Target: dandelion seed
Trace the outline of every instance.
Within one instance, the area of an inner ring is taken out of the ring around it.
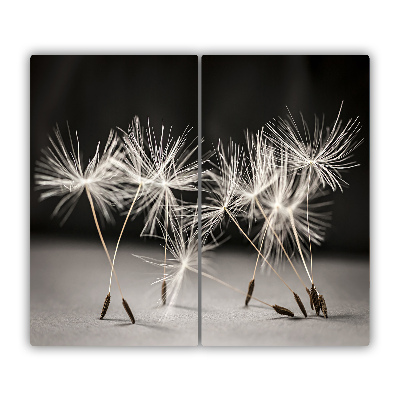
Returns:
[[[324,129],[324,117],[320,126],[319,120],[315,115],[313,136],[311,133],[301,113],[301,116],[304,134],[301,134],[289,110],[289,119],[287,120],[280,118],[266,124],[267,130],[267,134],[270,138],[278,147],[287,149],[290,158],[290,162],[295,170],[303,170],[308,171],[307,217],[310,255],[311,281],[313,284],[312,250],[308,208],[308,201],[311,178],[314,173],[323,186],[328,185],[335,191],[337,187],[343,192],[342,185],[348,185],[342,178],[341,171],[358,166],[355,162],[351,160],[355,149],[362,143],[363,139],[357,141],[357,135],[361,128],[358,118],[350,119],[344,127],[340,118],[343,102],[342,102],[335,122],[332,129],[328,127]]]
[[[191,148],[191,144],[185,149],[186,136],[190,129],[186,128],[185,133],[174,142],[170,131],[165,148],[163,146],[164,126],[162,126],[161,139],[157,141],[156,136],[148,121],[147,136],[147,144],[143,137],[139,118],[135,117],[127,132],[119,128],[123,135],[125,151],[125,159],[116,161],[116,167],[124,172],[124,182],[129,185],[125,192],[125,197],[130,199],[134,196],[120,234],[114,255],[114,263],[118,248],[125,226],[134,206],[137,205],[133,218],[142,211],[147,210],[145,226],[141,234],[155,235],[155,226],[164,208],[164,231],[165,235],[164,258],[164,277],[161,290],[163,305],[166,301],[167,291],[166,273],[165,269],[167,248],[168,226],[170,219],[171,210],[178,206],[178,202],[175,197],[174,190],[196,190],[195,183],[197,183],[197,161],[190,163],[188,162],[198,147]],[[111,287],[112,271],[111,269],[110,280],[110,289]]]
[[[36,189],[41,190],[40,201],[54,196],[62,197],[53,212],[53,216],[62,216],[61,225],[63,225],[73,210],[85,188],[89,189],[96,207],[100,211],[100,216],[110,223],[113,219],[111,210],[122,203],[123,198],[119,192],[121,173],[114,165],[114,161],[122,159],[118,137],[111,131],[102,155],[99,154],[99,143],[97,146],[95,154],[84,170],[81,162],[79,140],[76,132],[77,149],[75,149],[70,135],[71,152],[68,152],[63,140],[58,125],[54,130],[56,141],[49,137],[52,146],[43,151],[43,157],[36,164],[35,173]]]
[[[236,145],[231,140],[228,150],[227,156],[226,156],[220,141],[218,146],[217,153],[218,159],[217,172],[210,172],[208,175],[210,179],[207,183],[209,186],[209,192],[210,196],[206,199],[210,202],[205,205],[206,212],[205,213],[204,234],[207,235],[217,226],[222,224],[225,214],[226,213],[242,234],[250,243],[267,264],[287,288],[294,294],[292,290],[278,273],[266,259],[264,256],[242,229],[235,215],[241,211],[246,203],[239,189],[241,181],[241,173],[244,167],[243,152],[242,148]]]
[[[70,135],[71,150],[70,154],[67,150],[58,127],[54,130],[57,142],[50,140],[53,147],[43,151],[44,157],[37,164],[35,177],[38,190],[44,190],[41,196],[41,200],[54,196],[62,196],[52,215],[64,214],[63,223],[71,213],[84,189],[88,198],[97,230],[102,244],[112,269],[114,270],[96,215],[95,206],[99,209],[100,215],[108,221],[112,219],[110,208],[115,205],[119,206],[122,200],[119,190],[121,173],[115,166],[122,157],[118,137],[111,131],[102,156],[99,155],[99,143],[96,149],[95,155],[89,163],[85,170],[83,170],[80,157],[80,152],[78,135],[76,133],[77,147],[76,152]],[[123,295],[115,271],[114,272],[122,299]],[[101,315],[106,312],[108,307],[103,307]]]
[[[263,131],[259,132],[255,135],[251,135],[247,130],[246,135],[246,140],[248,156],[248,166],[245,170],[240,184],[238,187],[238,191],[243,202],[243,206],[244,210],[243,214],[248,222],[248,231],[250,232],[255,215],[258,199],[257,199],[265,190],[277,177],[275,170],[273,155],[273,150],[269,148],[266,141],[263,137]],[[255,285],[255,276],[259,258],[258,254],[255,266],[252,279],[249,284],[248,292],[246,297],[245,304],[247,306],[251,298]]]
[[[272,190],[268,192],[268,188],[264,197],[264,202],[269,203],[271,208],[269,218],[265,213],[258,199],[255,199],[265,221],[263,227],[264,233],[261,242],[260,249],[264,241],[264,237],[267,233],[271,232],[280,246],[279,251],[283,251],[288,261],[307,292],[309,295],[309,291],[293,264],[285,247],[283,244],[286,238],[291,239],[293,235],[306,271],[311,281],[312,280],[305,262],[299,239],[298,231],[302,232],[306,226],[308,231],[308,222],[301,224],[304,214],[302,207],[305,198],[304,181],[305,174],[293,174],[292,178],[288,180],[287,171],[287,158],[282,169],[283,173],[278,180],[271,185]],[[326,219],[328,215],[320,214],[318,219],[318,212],[313,212],[313,222],[316,228],[313,232],[323,232],[327,225],[322,218]],[[273,236],[271,239],[269,250],[273,249],[276,244]],[[320,197],[323,193],[316,193],[313,186],[312,193],[313,197]],[[304,306],[298,302],[303,313],[306,317]],[[320,207],[328,203],[314,204],[314,207]],[[274,223],[275,227],[271,225],[272,217],[275,217]],[[294,232],[290,232],[290,224]],[[309,190],[309,186],[307,184],[307,194]],[[300,226],[296,229],[296,223]],[[275,206],[279,202],[279,207]],[[294,217],[296,213],[296,222]],[[315,189],[319,188],[315,185]]]
[[[305,169],[315,173],[320,180],[323,186],[329,185],[334,192],[338,186],[342,192],[342,185],[347,184],[342,178],[341,173],[343,170],[357,166],[356,162],[351,160],[354,150],[363,143],[363,139],[357,141],[357,135],[361,128],[358,118],[350,119],[344,127],[339,119],[343,103],[342,101],[338,115],[332,129],[328,127],[324,128],[324,117],[320,125],[319,120],[315,115],[314,131],[312,136],[307,124],[300,113],[304,132],[303,136],[300,132],[289,110],[289,119],[285,120],[281,118],[271,121],[266,124],[266,133],[271,140],[280,148],[287,149],[290,158],[290,162],[294,169],[301,170]]]
[[[269,239],[270,248],[274,248],[273,245],[279,243],[279,254],[284,253],[297,276],[305,288],[307,288],[293,264],[282,242],[270,222],[270,218],[275,215],[280,210],[277,202],[281,202],[281,199],[273,197],[273,207],[268,218],[265,213],[258,198],[261,197],[267,197],[271,190],[267,191],[271,187],[279,187],[278,181],[279,175],[276,169],[275,163],[273,155],[273,150],[268,147],[266,141],[262,139],[260,132],[255,138],[247,133],[247,144],[250,168],[247,169],[244,179],[244,183],[239,186],[239,190],[244,201],[245,210],[244,214],[249,223],[249,231],[255,214],[256,209],[261,213],[267,225],[260,233],[264,232],[261,239],[260,250],[261,250],[267,233],[274,235]],[[258,255],[255,266],[252,280],[249,285],[249,291],[254,288],[255,275],[259,259]],[[245,304],[247,305],[252,295],[247,294]],[[286,182],[286,170],[284,177]]]
[[[171,135],[172,127],[169,132],[165,148],[163,144],[164,125],[162,125],[160,140],[157,140],[156,135],[148,120],[147,135],[147,144],[143,139],[139,120],[136,116],[127,135],[123,130],[125,146],[127,156],[126,161],[121,168],[126,171],[127,183],[137,188],[136,193],[142,188],[142,194],[137,202],[135,216],[146,209],[145,224],[141,235],[155,236],[156,225],[164,209],[164,224],[165,232],[168,233],[168,226],[172,209],[180,206],[173,191],[197,191],[198,171],[197,160],[189,162],[197,149],[197,145],[193,146],[194,140],[185,148],[187,135],[192,128],[187,127],[182,135],[174,141]],[[165,279],[162,285],[162,298],[166,301],[167,289]],[[133,202],[127,216],[132,212]],[[164,250],[166,261],[166,238]],[[132,198],[128,190],[128,198]]]

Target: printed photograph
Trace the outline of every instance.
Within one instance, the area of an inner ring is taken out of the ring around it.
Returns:
[[[35,346],[198,346],[198,119],[198,56],[58,56],[32,55],[30,62],[30,314],[30,342]]]
[[[202,246],[201,341],[204,346],[366,346],[369,342],[369,56],[202,56],[202,181],[201,236]]]

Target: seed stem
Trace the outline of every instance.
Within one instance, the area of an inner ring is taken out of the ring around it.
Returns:
[[[310,275],[309,271],[307,267],[304,259],[303,252],[302,252],[299,240],[297,230],[295,226],[294,220],[293,213],[291,209],[289,209],[290,220],[295,237],[296,242],[299,252],[308,276],[310,280],[311,283],[312,281],[312,279]]]
[[[142,185],[142,183],[140,183],[137,190],[127,215],[120,233],[116,247],[114,254],[112,263],[113,265],[115,264],[115,260],[119,245],[121,238],[128,220],[132,210],[137,198]],[[109,293],[111,290],[112,278],[113,272],[113,268],[111,269],[109,287]]]
[[[307,225],[309,242],[310,252],[310,263],[312,284],[314,283],[313,280],[313,274],[312,255],[312,250],[310,234],[309,219],[309,192],[310,188],[311,172],[311,168],[310,166],[308,183],[307,196]]]
[[[167,191],[165,191],[165,208],[166,206],[165,213],[165,224],[164,222],[165,230],[165,235],[164,256],[164,274],[163,276],[164,278],[161,291],[162,293],[162,301],[165,306],[166,302],[167,292],[166,273],[166,253],[167,249],[168,229],[168,202]]]
[[[292,289],[291,289],[283,279],[272,266],[266,259],[259,250],[254,244],[251,240],[246,234],[240,226],[239,224],[226,207],[224,207],[225,212],[226,211],[230,218],[235,224],[241,232],[256,250],[266,263],[273,271],[277,276],[294,295],[294,293]],[[246,292],[245,295],[247,295]]]
[[[85,184],[85,187],[88,199],[92,210],[92,214],[93,214],[95,224],[98,231],[99,236],[108,259],[112,269],[114,272],[115,276],[119,289],[122,299],[123,299],[122,291],[120,287],[116,272],[115,271],[113,264],[111,261],[109,254],[102,235],[98,222],[91,195],[89,190],[87,186]]]
[[[285,254],[287,259],[292,267],[297,276],[305,288],[306,288],[306,286],[303,281],[301,277],[299,275],[297,271],[289,257],[281,241],[270,223],[270,221],[268,217],[266,215],[257,198],[257,196],[255,199],[258,206],[260,210],[268,224],[268,227],[271,227],[271,229],[274,235]]]
[[[263,244],[267,231],[269,227],[269,225],[268,225],[264,232],[261,243],[259,250],[261,251],[263,246]],[[258,264],[259,259],[260,255],[260,253],[258,253],[256,262],[253,274],[253,280],[255,279],[255,275]]]

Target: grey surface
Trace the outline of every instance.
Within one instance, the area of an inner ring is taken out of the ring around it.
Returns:
[[[307,310],[308,318],[304,318],[291,293],[273,273],[257,273],[253,295],[272,305],[276,304],[288,308],[294,312],[294,318],[279,315],[272,309],[252,299],[248,307],[244,306],[245,297],[206,278],[202,279],[202,346],[301,346],[368,345],[369,341],[369,262],[367,258],[341,257],[313,257],[314,278],[318,291],[324,295],[328,309],[328,320],[318,316],[310,309],[309,298],[304,288],[289,265],[283,265],[278,271],[291,288],[300,296]],[[249,248],[249,253],[217,251],[215,261],[215,276],[246,292],[253,273],[256,256]],[[310,287],[304,267],[298,263],[294,263],[305,284]]]
[[[48,238],[40,240],[32,239],[31,247],[31,345],[133,346],[196,346],[198,342],[197,275],[188,274],[175,307],[160,307],[157,303],[160,296],[160,284],[150,285],[162,275],[162,269],[145,263],[133,257],[131,253],[163,259],[163,248],[152,243],[122,243],[117,257],[116,268],[121,287],[136,319],[136,325],[131,324],[122,306],[119,292],[114,279],[110,306],[104,321],[98,319],[108,289],[109,269],[106,257],[100,242],[58,241]],[[317,317],[310,308],[307,294],[289,265],[280,266],[279,272],[293,290],[299,294],[307,310],[309,317],[304,319],[292,295],[274,274],[257,272],[254,295],[271,304],[277,304],[291,309],[295,314],[295,318],[280,316],[272,309],[251,299],[249,307],[244,307],[244,295],[239,294],[207,278],[202,278],[202,346],[236,346],[367,345],[369,341],[369,263],[367,258],[343,258],[337,257],[323,258],[316,256],[314,260],[314,275],[318,290],[324,295],[328,307],[329,319]],[[229,252],[218,248],[212,256],[215,276],[246,292],[256,257],[251,249]],[[306,274],[300,263],[295,263],[304,281],[308,285]],[[115,243],[109,243],[110,251]]]
[[[96,346],[196,346],[198,342],[197,281],[197,274],[188,275],[175,307],[160,307],[157,303],[161,293],[161,284],[150,285],[163,275],[162,269],[143,262],[132,256],[131,253],[152,257],[163,260],[163,249],[153,242],[141,243],[130,243],[128,238],[120,246],[115,265],[123,294],[135,317],[136,324],[132,325],[122,305],[120,293],[114,279],[111,294],[111,302],[105,320],[98,319],[108,290],[110,268],[104,251],[100,242],[56,241],[50,238],[32,239],[31,246],[30,340],[32,345],[73,345]],[[108,243],[111,256],[115,243]]]

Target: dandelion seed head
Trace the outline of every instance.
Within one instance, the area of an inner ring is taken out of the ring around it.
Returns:
[[[303,116],[300,112],[302,122],[303,132],[301,133],[289,110],[289,119],[278,118],[278,120],[274,119],[266,124],[266,134],[271,141],[275,144],[278,150],[281,149],[288,152],[291,165],[295,170],[308,169],[310,174],[315,174],[324,188],[327,184],[334,191],[338,188],[343,191],[342,185],[349,185],[343,180],[341,172],[359,165],[351,159],[356,148],[361,145],[363,139],[358,140],[357,135],[361,129],[361,125],[358,118],[350,119],[345,126],[340,119],[343,102],[342,102],[335,122],[332,128],[328,127],[324,127],[324,116],[321,123],[315,115],[314,122],[314,129],[312,134]]]
[[[53,216],[62,215],[61,225],[66,221],[76,205],[84,189],[87,188],[91,193],[95,206],[100,213],[100,218],[109,221],[113,221],[112,212],[114,206],[121,206],[123,199],[120,189],[122,173],[116,166],[119,160],[123,157],[119,140],[116,134],[111,130],[102,155],[99,154],[99,142],[96,148],[95,154],[84,170],[82,166],[78,134],[76,133],[76,145],[74,146],[71,136],[69,136],[71,146],[69,152],[63,140],[59,127],[54,128],[55,140],[49,137],[51,145],[43,151],[43,157],[36,163],[35,174],[36,189],[42,191],[40,201],[54,196],[62,197],[53,212]]]
[[[153,127],[150,126],[150,119],[147,120],[147,128],[140,128],[140,119],[136,116],[128,133],[123,131],[126,157],[122,167],[126,172],[128,188],[125,192],[127,201],[131,201],[137,187],[141,184],[141,195],[135,205],[135,215],[145,211],[145,224],[141,234],[155,235],[157,224],[157,220],[163,213],[165,219],[174,208],[180,206],[180,202],[174,192],[196,191],[198,179],[198,164],[195,155],[197,148],[194,140],[186,147],[187,134],[193,129],[187,126],[184,132],[174,140],[172,136],[172,125],[169,131],[168,136],[164,141],[165,128],[163,123],[161,129],[161,134],[158,138]],[[130,190],[129,185],[133,186]]]

